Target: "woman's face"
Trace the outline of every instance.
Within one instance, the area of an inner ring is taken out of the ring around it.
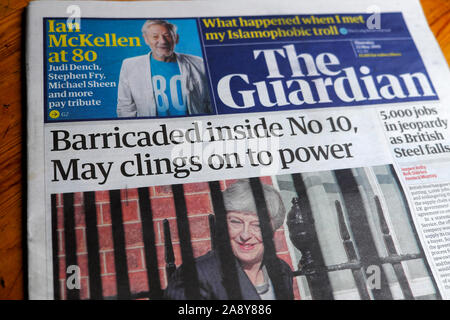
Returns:
[[[264,251],[264,247],[260,228],[259,219],[256,213],[250,212],[238,212],[232,211],[227,213],[227,219],[228,229],[232,250],[234,254],[243,265],[251,266],[262,262]]]

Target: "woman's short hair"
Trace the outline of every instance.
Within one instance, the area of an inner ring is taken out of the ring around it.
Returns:
[[[160,25],[164,26],[168,29],[171,34],[173,40],[175,40],[176,39],[177,29],[176,25],[173,24],[164,20],[147,20],[142,27],[142,33],[144,34],[148,28],[152,26],[153,25]]]
[[[243,179],[234,183],[223,192],[224,205],[227,212],[235,211],[236,212],[248,212],[257,213],[257,211],[253,195],[249,180]],[[273,187],[266,184],[262,184],[263,191],[266,204],[272,225],[273,231],[277,230],[283,223],[285,218],[286,212],[282,199],[278,191]]]

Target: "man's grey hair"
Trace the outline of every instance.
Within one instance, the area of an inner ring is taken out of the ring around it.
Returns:
[[[236,212],[248,212],[257,213],[256,207],[249,180],[243,179],[244,180],[239,180],[226,189],[223,193],[224,204],[227,212],[235,211]],[[262,184],[263,191],[266,204],[272,225],[273,231],[277,230],[283,223],[285,218],[286,212],[281,196],[275,188],[266,184]]]
[[[152,26],[153,25],[158,25],[165,26],[169,31],[171,35],[173,40],[177,39],[176,38],[177,33],[177,29],[176,25],[164,20],[147,20],[142,27],[142,33],[145,34],[148,28]]]

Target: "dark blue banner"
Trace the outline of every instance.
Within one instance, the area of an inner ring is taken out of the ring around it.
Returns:
[[[400,13],[384,13],[379,15],[356,14],[265,16],[219,17],[180,19],[111,19],[95,18],[83,19],[71,25],[64,19],[44,19],[45,68],[44,72],[45,122],[116,119],[195,116],[202,115],[293,110],[328,107],[353,106],[439,99],[422,60]],[[165,72],[166,66],[171,68],[171,73]]]
[[[251,17],[206,18],[200,19],[207,60],[211,76],[215,101],[219,113],[259,112],[342,106],[354,106],[374,104],[438,99],[422,61],[400,13],[389,13],[380,15],[379,26],[368,29],[369,15],[323,15]]]

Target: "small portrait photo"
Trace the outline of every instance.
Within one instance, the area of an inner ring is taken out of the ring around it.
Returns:
[[[118,118],[166,117],[189,116],[213,113],[205,67],[196,21],[192,19],[176,19],[170,20],[152,19],[143,21],[141,29],[142,37],[148,50],[146,54],[127,58],[123,60],[120,72],[117,101],[117,114]]]

